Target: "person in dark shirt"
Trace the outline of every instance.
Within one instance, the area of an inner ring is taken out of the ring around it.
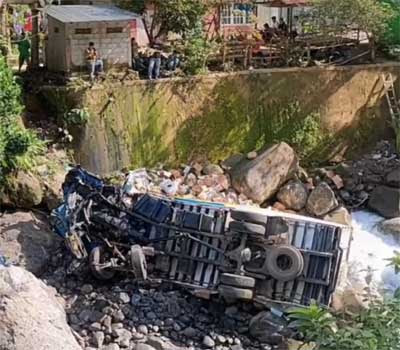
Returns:
[[[280,18],[279,25],[278,24],[278,29],[281,35],[287,35],[288,29],[288,27],[283,18]]]

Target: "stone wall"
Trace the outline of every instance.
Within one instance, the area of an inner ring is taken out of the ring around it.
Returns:
[[[237,152],[246,152],[283,139],[289,142],[288,137],[297,120],[314,113],[319,113],[321,126],[331,142],[323,146],[317,145],[313,156],[315,161],[323,161],[338,155],[348,154],[373,146],[376,140],[388,133],[388,111],[384,97],[381,76],[382,71],[392,71],[395,77],[400,77],[400,64],[386,64],[385,65],[353,66],[337,68],[280,69],[212,75],[187,79],[161,80],[157,82],[138,81],[95,87],[79,93],[73,93],[64,88],[44,90],[50,101],[57,99],[58,110],[71,108],[78,95],[80,102],[74,103],[90,109],[90,118],[85,127],[73,130],[76,161],[95,172],[105,173],[126,167],[148,166],[161,162],[175,165],[197,157],[206,157],[215,162]],[[292,106],[297,106],[294,114]]]

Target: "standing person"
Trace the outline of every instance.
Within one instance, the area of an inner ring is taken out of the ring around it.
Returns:
[[[90,42],[88,47],[86,50],[86,58],[91,79],[93,80],[98,72],[102,72],[103,70],[103,62],[100,58],[98,53],[95,47],[93,42]]]
[[[161,57],[161,56],[160,52],[156,51],[151,57],[149,63],[148,72],[148,76],[149,80],[153,80],[153,78],[154,76],[154,79],[158,79],[160,75]]]
[[[23,64],[26,62],[28,69],[30,62],[30,48],[31,48],[29,40],[27,37],[26,33],[23,31],[21,34],[21,38],[22,39],[17,42],[19,55],[19,67],[18,71],[20,74]]]
[[[276,34],[278,34],[279,30],[279,24],[277,20],[276,16],[274,16],[270,19],[272,19],[272,22],[271,27]]]
[[[283,35],[287,35],[288,29],[288,27],[283,18],[280,18],[279,25],[278,23],[278,28],[281,34]]]
[[[293,39],[299,35],[303,34],[302,33],[302,26],[300,21],[299,16],[294,16],[292,32],[291,35]]]
[[[139,56],[139,46],[134,37],[132,37],[131,40],[131,47],[132,63],[132,67],[135,71],[137,64],[137,60]]]
[[[173,53],[168,57],[167,66],[169,70],[174,71],[178,68],[180,64],[180,60],[178,54],[179,53],[175,50],[173,50]]]

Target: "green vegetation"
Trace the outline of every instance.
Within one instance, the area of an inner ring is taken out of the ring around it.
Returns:
[[[380,0],[313,0],[312,21],[312,27],[326,34],[334,33],[338,34],[347,32],[353,28],[358,28],[367,35],[371,48],[373,59],[375,58],[375,45],[385,38],[384,37],[395,14],[392,5]]]
[[[14,170],[19,169],[27,170],[32,168],[35,164],[35,157],[44,151],[44,143],[38,139],[37,135],[33,131],[25,129],[19,119],[19,117],[23,109],[21,102],[21,91],[13,76],[11,71],[7,66],[4,57],[0,55],[0,183],[4,181],[7,174]]]
[[[347,317],[335,316],[326,310],[321,308],[314,304],[307,309],[295,309],[290,312],[290,317],[293,321],[293,325],[298,327],[303,335],[306,342],[315,342],[320,350],[396,350],[400,349],[400,331],[399,327],[400,319],[400,299],[394,298],[383,301],[378,301],[372,302],[367,310],[363,311],[358,315],[348,315]]]
[[[260,149],[282,141],[286,142],[292,146],[302,159],[303,164],[308,165],[317,161],[325,160],[324,153],[328,152],[331,140],[330,134],[322,128],[320,121],[320,115],[316,113],[305,113],[300,107],[299,102],[293,102],[282,108],[280,103],[254,103],[254,109],[248,110],[247,105],[240,100],[233,100],[227,96],[220,96],[223,101],[214,109],[202,117],[191,118],[177,136],[179,141],[177,150],[179,159],[190,159],[193,155],[193,144],[196,144],[196,154],[205,154],[211,159],[216,160],[225,158],[232,154],[240,152],[245,153],[255,149]]]
[[[135,1],[129,0],[121,0],[120,5],[137,13],[143,15],[143,22],[151,44],[152,44],[159,38],[171,32],[185,36],[186,33],[196,26],[199,21],[201,21],[207,10],[209,1],[199,0],[139,0]],[[154,10],[152,16],[146,15],[146,10]]]
[[[191,75],[201,74],[207,72],[207,62],[210,55],[217,50],[218,44],[214,41],[209,39],[203,29],[202,23],[198,22],[194,28],[188,31],[183,42],[183,50],[185,55],[184,70],[186,74]]]
[[[63,122],[65,126],[76,125],[81,125],[85,124],[88,120],[90,116],[89,112],[87,108],[74,108],[64,113],[63,118]]]

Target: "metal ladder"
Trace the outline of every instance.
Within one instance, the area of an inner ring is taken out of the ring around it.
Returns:
[[[400,128],[400,100],[397,98],[395,90],[393,77],[391,73],[383,73],[382,78],[384,86],[385,93],[390,112],[393,125],[398,129]]]

